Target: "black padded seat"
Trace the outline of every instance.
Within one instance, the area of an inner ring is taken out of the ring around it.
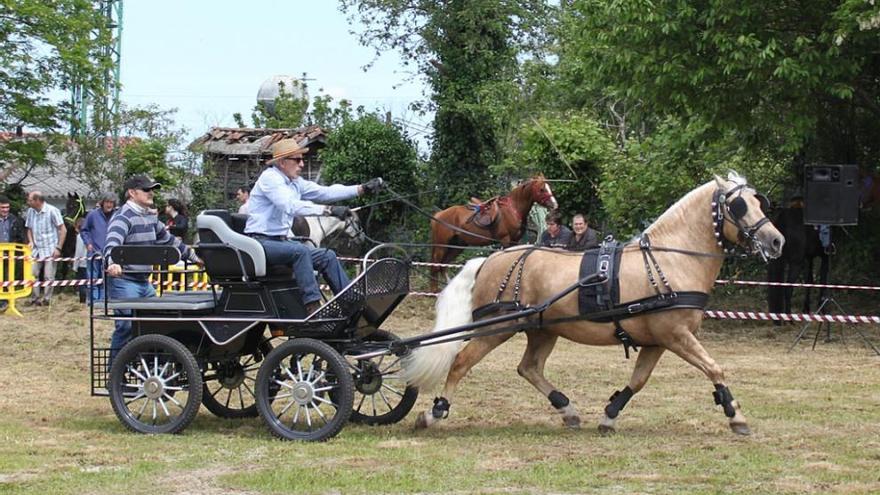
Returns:
[[[217,279],[239,279],[248,278],[262,280],[289,279],[293,277],[292,267],[288,265],[267,265],[265,257],[265,252],[261,244],[255,239],[243,233],[249,216],[241,214],[231,214],[226,210],[205,210],[195,219],[199,230],[200,242],[194,249],[205,262],[206,270],[210,277]]]
[[[112,299],[108,301],[108,309],[114,310],[209,310],[214,308],[216,304],[213,293],[209,291],[199,291],[195,292],[190,292],[169,294],[167,293],[160,297],[138,298],[126,298]]]

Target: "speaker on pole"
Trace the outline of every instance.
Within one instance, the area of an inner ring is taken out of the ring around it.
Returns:
[[[810,165],[805,167],[804,208],[804,223],[810,225],[856,225],[858,221],[859,191],[859,174],[857,165]]]

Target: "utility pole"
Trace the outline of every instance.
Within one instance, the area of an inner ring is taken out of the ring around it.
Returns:
[[[105,137],[110,130],[113,138],[112,142],[115,147],[118,131],[113,121],[119,110],[121,54],[121,46],[123,23],[123,0],[96,0],[96,7],[104,16],[106,23],[105,28],[110,30],[111,42],[102,47],[101,58],[111,61],[105,72],[104,85],[104,94],[100,96],[93,95],[80,83],[74,83],[71,93],[71,100],[72,112],[70,124],[70,134],[75,137],[84,135],[89,127],[90,112],[94,125],[94,132]]]

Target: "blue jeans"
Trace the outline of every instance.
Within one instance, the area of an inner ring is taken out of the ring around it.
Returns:
[[[337,293],[349,284],[350,280],[338,260],[334,251],[323,248],[315,248],[294,240],[285,240],[257,239],[265,250],[267,264],[291,265],[302,294],[304,305],[321,300],[321,294],[313,272],[317,270],[325,278],[334,294]]]
[[[156,293],[152,285],[147,281],[139,281],[122,278],[116,278],[106,277],[110,285],[110,300],[125,298],[150,297],[155,297]],[[115,329],[112,335],[111,340],[110,362],[112,362],[118,352],[131,339],[131,334],[132,322],[127,320],[123,321],[118,320],[114,322],[115,324]],[[132,316],[132,310],[114,310],[114,316]]]
[[[90,279],[100,279],[103,275],[103,267],[101,259],[96,259],[88,261],[87,265],[88,271],[86,276]],[[93,281],[90,285],[91,289],[89,296],[89,303],[96,301],[102,300],[104,297],[105,284],[96,285]]]

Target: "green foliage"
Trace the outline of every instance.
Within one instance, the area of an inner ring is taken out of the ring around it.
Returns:
[[[786,174],[785,163],[767,155],[753,154],[738,145],[734,137],[711,139],[707,134],[707,126],[696,123],[686,125],[669,118],[657,127],[650,137],[641,142],[631,141],[621,160],[606,162],[601,171],[599,194],[610,225],[614,226],[618,235],[625,237],[638,233],[688,191],[709,180],[714,173],[725,177],[730,170],[736,171],[747,178],[754,187],[764,192],[783,181]]]
[[[567,182],[552,182],[551,187],[563,213],[569,217],[576,213],[586,213],[596,225],[605,217],[597,191],[601,172],[605,167],[612,166],[621,158],[607,132],[599,126],[595,119],[584,113],[571,114],[553,114],[534,119],[524,125],[518,136],[521,146],[503,165],[494,169],[499,174],[523,179],[537,173],[543,173],[547,179],[561,179]]]
[[[390,187],[400,194],[410,193],[418,189],[418,162],[415,147],[403,130],[394,124],[386,124],[375,114],[363,114],[359,118],[346,122],[328,137],[327,145],[320,154],[323,161],[322,178],[325,183],[360,184],[374,177],[383,177]],[[400,221],[407,211],[405,206],[394,201],[370,209],[366,219],[361,213],[361,219],[369,235],[375,238],[385,239],[394,234],[395,227],[400,227],[406,222]],[[378,197],[362,196],[356,203],[362,205],[375,202]]]
[[[69,103],[52,100],[47,94],[68,90],[75,84],[80,84],[90,93],[99,97],[105,93],[105,71],[110,67],[111,61],[102,50],[110,43],[110,30],[102,13],[88,0],[10,0],[0,2],[0,99],[0,130],[14,130],[18,128],[43,134],[43,139],[13,141],[0,145],[0,176],[18,169],[26,173],[35,166],[44,164],[48,150],[60,151],[60,136],[52,135],[68,122],[70,113]]]
[[[398,50],[406,64],[416,64],[421,75],[426,77],[432,89],[430,108],[436,110],[432,145],[431,170],[437,183],[450,186],[442,188],[439,204],[462,202],[485,186],[489,168],[499,163],[503,156],[500,144],[504,141],[509,112],[520,97],[518,57],[534,51],[543,35],[542,24],[551,8],[542,0],[485,0],[439,3],[429,0],[342,0],[341,8],[365,27],[360,42],[376,49],[377,54],[389,50]]]
[[[264,102],[258,102],[251,112],[252,128],[297,128],[302,126],[308,105],[308,99],[297,97],[296,93],[306,94],[307,86],[304,82],[293,80],[293,88],[287,88],[283,81],[279,82],[279,93],[270,109]],[[233,117],[239,127],[247,127],[240,113],[234,113]]]
[[[875,63],[877,43],[877,7],[864,2],[823,3],[819,2],[775,2],[770,9],[765,2],[702,2],[663,0],[653,3],[582,0],[567,5],[562,21],[560,63],[568,80],[568,86],[586,96],[598,93],[631,106],[641,104],[657,123],[669,114],[684,122],[695,120],[711,127],[720,137],[736,132],[744,146],[755,152],[771,153],[780,159],[806,149],[809,161],[875,163],[880,155],[880,129],[874,124],[880,115],[880,67]]]
[[[212,208],[216,208],[225,202],[221,191],[215,187],[215,179],[209,174],[200,174],[190,178],[189,184],[192,196],[189,206],[190,214],[194,215],[203,210]]]
[[[168,149],[166,144],[158,140],[144,140],[128,144],[123,151],[123,177],[139,174],[145,174],[163,185],[164,189],[173,188],[177,184],[180,173],[169,166],[166,160]],[[160,204],[162,191],[157,192],[156,204]]]

